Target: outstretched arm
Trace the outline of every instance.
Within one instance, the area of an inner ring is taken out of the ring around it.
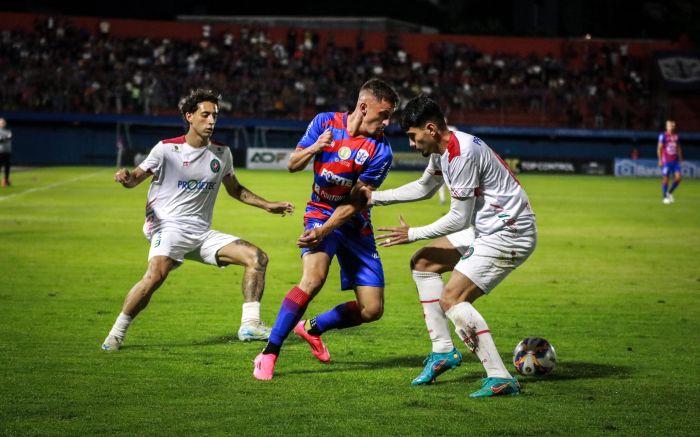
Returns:
[[[122,168],[117,171],[114,177],[115,181],[120,183],[126,188],[132,188],[136,186],[149,177],[153,174],[150,170],[146,171],[139,167],[137,167],[130,173],[127,168]]]
[[[376,240],[380,241],[379,246],[388,247],[400,244],[404,244],[424,239],[432,239],[448,235],[466,228],[472,224],[475,201],[475,197],[471,197],[463,199],[458,199],[452,198],[450,211],[445,215],[431,224],[425,226],[412,228],[400,217],[400,227],[393,227],[379,228],[380,231],[385,231],[386,233],[376,237]]]
[[[271,213],[284,215],[291,214],[294,210],[294,205],[288,202],[270,202],[257,195],[242,185],[241,185],[236,176],[232,174],[229,174],[224,176],[222,181],[229,195],[243,203],[263,209]]]
[[[444,181],[442,177],[430,163],[420,178],[414,181],[397,188],[372,192],[368,204],[377,206],[422,200],[432,197],[437,192]]]

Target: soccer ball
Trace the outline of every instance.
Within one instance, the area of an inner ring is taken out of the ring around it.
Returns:
[[[555,368],[557,357],[554,347],[545,339],[538,337],[527,337],[518,343],[514,351],[513,358],[513,363],[518,373],[525,376],[538,375],[542,375],[550,372]]]

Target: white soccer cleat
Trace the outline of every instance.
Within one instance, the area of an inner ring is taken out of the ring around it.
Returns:
[[[109,334],[101,346],[101,349],[107,351],[118,351],[121,347],[123,340]]]
[[[672,201],[668,196],[663,198],[663,202],[664,204],[668,204],[672,203]]]
[[[238,337],[240,341],[267,341],[270,335],[271,329],[261,322],[256,323],[249,323],[241,325],[238,331]]]
[[[670,203],[673,203],[675,201],[674,196],[670,193],[668,193],[667,198],[669,199]]]

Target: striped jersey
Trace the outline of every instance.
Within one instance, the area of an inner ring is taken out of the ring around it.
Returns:
[[[662,144],[662,153],[661,155],[663,163],[667,163],[672,162],[678,160],[678,135],[675,133],[664,132],[659,135],[658,142]]]
[[[347,112],[328,112],[318,114],[311,122],[297,146],[298,151],[314,144],[318,138],[328,128],[332,133],[332,144],[315,156],[313,162],[314,181],[310,200],[307,204],[305,219],[312,218],[324,220],[331,216],[335,208],[348,200],[353,185],[359,180],[378,189],[386,177],[392,162],[393,155],[389,142],[382,132],[377,137],[351,136],[347,130]],[[369,210],[356,214],[364,226],[369,224]]]
[[[206,147],[196,148],[186,143],[185,136],[175,138],[163,140],[156,144],[147,157],[139,166],[143,171],[151,171],[154,175],[148,192],[144,233],[148,236],[161,229],[170,228],[197,234],[207,232],[211,227],[214,205],[223,176],[234,173],[231,150],[225,145],[212,142]]]

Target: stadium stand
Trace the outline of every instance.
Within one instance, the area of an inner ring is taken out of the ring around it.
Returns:
[[[666,116],[674,116],[685,131],[700,130],[700,99],[668,92],[662,86],[654,56],[656,51],[679,49],[674,43],[659,41],[615,41],[480,37],[428,34],[294,28],[195,22],[152,22],[74,17],[53,17],[0,13],[0,75],[4,85],[0,90],[4,111],[114,114],[173,115],[178,96],[203,81],[224,94],[222,109],[228,117],[307,120],[311,114],[325,110],[343,110],[355,99],[345,91],[356,88],[370,75],[379,75],[393,83],[404,99],[426,92],[448,109],[451,123],[490,126],[647,130],[658,130]]]

